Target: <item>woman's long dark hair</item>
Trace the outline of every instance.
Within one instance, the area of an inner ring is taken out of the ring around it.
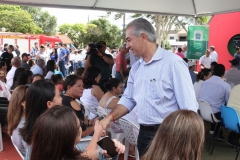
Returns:
[[[3,69],[1,68],[7,64],[3,61],[0,61],[0,69]]]
[[[55,58],[54,58],[56,62],[58,58],[58,56],[57,49],[55,47],[54,52],[51,53],[52,56],[54,53]]]
[[[83,160],[88,158],[81,156],[81,152],[74,147],[76,138],[79,134],[79,126],[77,122],[77,117],[75,113],[71,108],[62,106],[54,106],[41,115],[36,122],[34,126],[34,131],[33,133],[31,159],[38,160],[46,159],[49,160],[58,160],[81,159]]]
[[[53,60],[48,60],[45,70],[44,76],[45,75],[46,76],[49,71],[50,71],[54,72],[55,68],[54,69],[55,65],[55,61]]]
[[[95,79],[101,72],[102,71],[98,68],[94,66],[90,66],[92,67],[89,67],[86,71],[85,75],[83,79],[84,87],[85,89],[92,88],[92,85],[97,85],[97,81],[96,83]]]
[[[16,83],[17,79],[20,74],[21,73],[25,71],[25,68],[20,67],[18,68],[17,68],[14,74],[13,81],[13,85],[12,83],[11,90],[13,90],[15,88],[14,85]]]
[[[26,96],[25,112],[26,116],[26,121],[23,128],[21,129],[20,130],[21,136],[22,134],[23,139],[27,144],[31,144],[32,137],[33,133],[33,129],[35,122],[40,115],[46,110],[47,110],[47,102],[49,101],[53,101],[55,94],[55,86],[53,83],[46,80],[39,80],[35,82],[28,88],[28,90]]]
[[[26,85],[28,82],[28,78],[32,78],[31,77],[33,74],[31,71],[27,70],[24,71],[19,73],[17,78],[15,82],[13,84],[11,88],[11,90],[13,90],[17,87],[21,85]]]
[[[204,82],[204,77],[209,75],[210,71],[211,72],[213,71],[210,69],[203,69],[197,74],[196,78],[196,82],[200,82],[198,81],[203,80]]]
[[[104,84],[104,86],[108,91],[112,91],[115,86],[116,89],[121,82],[120,80],[116,78],[113,78],[111,79],[107,82]]]

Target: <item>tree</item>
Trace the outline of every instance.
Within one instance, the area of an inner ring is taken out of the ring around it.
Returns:
[[[43,32],[42,29],[37,26],[34,22],[30,14],[27,12],[23,10],[18,6],[4,5],[0,5],[0,28],[6,28],[6,31],[14,32],[29,33],[34,34],[38,34]]]
[[[55,35],[56,31],[57,23],[57,18],[55,16],[51,16],[48,11],[41,11],[43,10],[39,7],[33,7],[25,6],[21,6],[22,9],[26,11],[31,15],[34,20],[35,24],[41,28],[43,28],[42,29],[46,35]]]
[[[64,24],[60,26],[59,27],[59,32],[62,34],[66,34],[73,42],[75,46],[79,46],[80,44],[84,42],[84,37],[87,33],[86,26],[84,24],[78,23],[73,25],[69,24]]]
[[[115,25],[110,24],[110,22],[108,20],[104,19],[99,19],[97,20],[93,20],[88,23],[93,24],[95,24],[101,32],[101,37],[100,35],[99,39],[106,42],[108,46],[112,48],[120,46],[121,42],[121,32],[119,28]]]

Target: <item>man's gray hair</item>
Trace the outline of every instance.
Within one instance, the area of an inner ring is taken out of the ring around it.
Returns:
[[[148,37],[149,41],[154,42],[156,42],[156,33],[154,28],[150,22],[143,18],[140,18],[136,19],[129,23],[126,28],[127,29],[131,27],[133,27],[133,32],[132,34],[138,37],[143,33],[145,33]]]
[[[210,46],[210,49],[214,51],[215,51],[215,47],[214,46]]]
[[[44,63],[45,65],[45,63],[44,59],[38,59],[37,61],[37,65],[42,66]]]

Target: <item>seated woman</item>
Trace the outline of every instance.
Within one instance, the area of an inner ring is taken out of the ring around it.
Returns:
[[[43,78],[43,76],[39,74],[36,74],[32,75],[31,79],[31,83],[33,83],[38,80],[42,80]]]
[[[199,99],[200,93],[201,84],[206,80],[210,78],[212,75],[212,70],[210,69],[202,69],[201,72],[198,73],[196,78],[196,82],[194,83],[194,87],[196,98],[197,99]]]
[[[33,73],[31,71],[27,70],[20,72],[18,75],[16,80],[13,84],[11,88],[13,90],[17,87],[21,85],[26,85],[30,86],[31,82],[31,78]]]
[[[118,103],[119,99],[118,95],[122,94],[122,83],[119,79],[115,78],[111,78],[108,82],[105,83],[105,88],[109,91],[104,94],[99,102],[99,106],[104,108],[105,110],[108,114],[115,108],[117,103]],[[119,133],[123,132],[120,127],[120,124],[116,122],[113,122],[110,124],[112,129],[115,133]]]
[[[22,138],[22,137],[19,132],[19,129],[23,127],[25,120],[25,100],[26,92],[28,87],[26,86],[21,85],[21,86],[16,87],[12,94],[12,96],[9,102],[7,117],[8,127],[8,133],[11,137],[12,135],[12,142],[19,150],[22,154],[24,157],[25,155],[25,143]]]
[[[80,77],[76,75],[70,75],[65,79],[64,84],[64,88],[65,94],[61,95],[62,97],[62,104],[65,106],[70,107],[74,110],[76,114],[79,119],[80,120],[84,122],[82,128],[82,137],[87,136],[93,133],[94,129],[94,126],[88,127],[87,129],[87,125],[88,121],[85,117],[84,114],[85,114],[85,110],[83,106],[76,101],[75,99],[79,99],[82,96],[84,88],[83,87],[83,83],[81,77]]]
[[[145,154],[141,159],[144,160],[150,160],[154,159],[159,160],[202,160],[202,154],[205,136],[205,132],[204,125],[202,118],[196,113],[192,111],[184,110],[178,110],[168,115],[164,120],[160,126],[148,150]]]
[[[57,67],[55,61],[53,60],[49,60],[47,63],[45,74],[45,78],[44,79],[52,80],[51,79],[52,75],[54,75],[54,71]]]
[[[5,83],[6,83],[6,79],[7,67],[6,63],[4,61],[0,61],[0,80]]]
[[[63,91],[63,85],[64,81],[62,75],[60,74],[54,74],[56,75],[52,75],[51,79],[52,81],[59,90],[60,93],[64,92]]]
[[[82,102],[90,108],[90,114],[88,118],[89,118],[90,120],[95,118],[98,116],[94,113],[96,112],[95,110],[98,106],[98,104],[100,100],[104,94],[100,87],[99,88],[98,84],[101,78],[101,70],[96,67],[92,66],[87,69],[85,74],[84,77],[83,81],[84,85],[84,89],[82,97],[80,99],[81,103]]]
[[[72,109],[68,107],[55,106],[48,110],[40,116],[36,123],[34,127],[34,131],[33,135],[32,144],[31,160],[40,160],[44,159],[61,160],[73,159],[74,160],[79,159],[84,160],[90,159],[92,160],[103,159],[102,154],[107,155],[106,151],[101,151],[99,152],[97,142],[100,138],[103,131],[103,129],[99,122],[100,121],[96,121],[94,129],[96,129],[92,139],[87,147],[86,147],[84,152],[78,150],[78,149],[75,145],[80,141],[82,132],[81,127],[81,123]],[[118,153],[123,153],[125,149],[123,145],[115,140],[113,140],[117,149]]]
[[[62,103],[62,99],[58,90],[53,83],[46,80],[38,80],[33,83],[28,89],[26,94],[25,105],[25,122],[23,128],[20,129],[20,133],[26,143],[26,155],[25,160],[29,160],[29,157],[30,153],[28,149],[29,145],[30,147],[32,143],[33,129],[34,125],[39,116],[49,108],[50,108],[56,105],[61,105]]]

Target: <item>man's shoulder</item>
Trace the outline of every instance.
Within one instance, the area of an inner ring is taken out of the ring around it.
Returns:
[[[111,58],[112,58],[112,55],[105,53],[104,56]]]

